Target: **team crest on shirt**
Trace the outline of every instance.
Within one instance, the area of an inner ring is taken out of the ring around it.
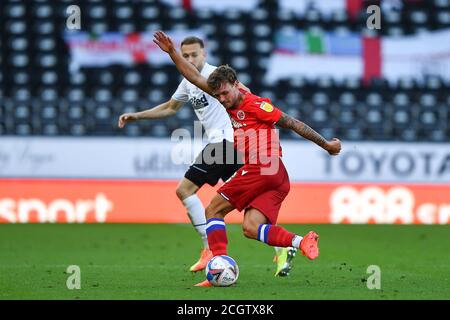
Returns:
[[[260,105],[260,108],[265,111],[267,112],[271,112],[275,109],[274,108],[271,104],[266,102],[262,102]]]
[[[240,110],[237,112],[237,117],[239,120],[243,120],[245,119],[245,115],[244,111]]]

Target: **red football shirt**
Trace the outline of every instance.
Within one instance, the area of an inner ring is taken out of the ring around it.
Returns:
[[[243,90],[239,90],[246,95],[240,106],[230,109],[226,109],[229,115],[234,129],[234,140],[236,148],[245,155],[244,162],[247,164],[267,164],[270,158],[281,156],[281,148],[276,130],[274,124],[281,118],[282,111],[272,105],[270,99],[266,98],[262,98]]]

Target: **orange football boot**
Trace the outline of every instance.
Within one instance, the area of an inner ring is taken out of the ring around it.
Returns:
[[[300,247],[302,254],[308,258],[308,259],[312,260],[316,259],[319,255],[319,251],[318,244],[319,236],[314,231],[310,231],[307,235],[306,234],[302,240],[301,239]]]
[[[196,284],[196,285],[193,286],[200,287],[210,287],[214,286],[207,280],[205,280],[201,282]]]
[[[203,270],[206,266],[209,261],[213,256],[212,251],[208,249],[205,248],[201,250],[201,254],[199,259],[195,264],[190,267],[190,271],[195,272]]]

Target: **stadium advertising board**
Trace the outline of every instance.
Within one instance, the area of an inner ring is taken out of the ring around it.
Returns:
[[[0,223],[54,222],[83,223],[122,222],[180,223],[189,222],[183,206],[177,200],[175,192],[177,184],[192,160],[201,149],[202,144],[181,143],[167,139],[155,139],[97,138],[87,139],[1,138],[0,143]],[[450,219],[450,147],[444,144],[372,143],[343,143],[343,153],[337,157],[330,157],[314,145],[306,142],[282,141],[284,160],[291,178],[291,190],[281,209],[279,223],[391,223],[448,224]],[[206,206],[217,189],[208,186],[201,189],[199,195]],[[242,214],[233,213],[228,218],[229,222],[242,222]]]
[[[42,223],[46,222],[89,223],[119,222],[136,223],[142,222],[153,223],[189,223],[188,217],[182,205],[176,199],[175,190],[177,185],[177,181],[97,180],[84,180],[2,179],[0,183],[0,223]],[[450,185],[412,185],[332,183],[292,183],[289,195],[283,203],[278,223],[389,223],[412,224],[450,224]],[[199,190],[199,197],[206,206],[215,192],[215,188],[207,186]],[[242,223],[242,213],[234,212],[226,217],[228,223]]]
[[[159,179],[177,180],[183,177],[185,171],[203,147],[201,142],[172,141],[167,138],[88,138],[9,138],[5,137],[0,140],[0,178],[59,178],[126,179]],[[359,182],[382,183],[415,183],[450,184],[450,145],[435,143],[378,143],[373,142],[355,143],[343,141],[343,150],[339,156],[333,158],[312,143],[301,141],[282,141],[283,159],[292,182]]]

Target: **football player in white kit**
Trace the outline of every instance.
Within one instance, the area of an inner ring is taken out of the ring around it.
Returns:
[[[194,227],[201,237],[203,242],[203,247],[198,261],[190,267],[190,271],[196,272],[204,269],[207,263],[213,256],[209,249],[207,240],[205,210],[201,201],[195,193],[206,183],[214,187],[221,178],[224,182],[234,174],[242,165],[242,160],[238,159],[238,154],[234,147],[233,129],[228,114],[218,100],[198,88],[183,78],[171,99],[153,108],[139,112],[122,114],[119,118],[118,125],[121,129],[129,122],[137,120],[150,119],[159,119],[172,116],[178,112],[185,102],[190,102],[197,116],[204,128],[208,139],[208,143],[187,171],[184,177],[179,183],[176,190],[176,194],[187,210],[190,219]],[[181,44],[181,52],[184,58],[198,69],[206,79],[217,68],[206,62],[206,54],[203,41],[196,37],[186,37]],[[276,248],[277,271],[275,275],[286,276],[291,269],[291,261],[295,254],[295,249]],[[212,163],[203,159],[211,154],[211,150],[223,150],[221,163]],[[234,154],[233,163],[227,163],[225,154]],[[243,89],[249,91],[244,85],[240,84]]]

